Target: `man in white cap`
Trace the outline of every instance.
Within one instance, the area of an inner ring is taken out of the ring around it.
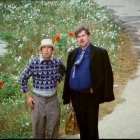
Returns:
[[[23,94],[24,95],[28,105],[31,108],[32,112],[32,128],[33,138],[38,139],[45,139],[45,132],[47,129],[47,138],[52,139],[57,139],[58,137],[60,122],[60,108],[57,96],[56,88],[58,83],[63,79],[65,72],[65,67],[62,62],[58,59],[52,57],[55,47],[51,39],[43,39],[39,48],[41,54],[35,58],[31,60],[26,68],[22,74],[20,78],[21,87]],[[30,95],[27,86],[28,80],[31,76],[33,80],[33,97]]]

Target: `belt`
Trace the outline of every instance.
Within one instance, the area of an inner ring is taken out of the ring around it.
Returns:
[[[88,94],[86,93],[90,94],[94,94],[93,88],[91,87],[89,88],[88,88],[84,90],[80,91],[72,90],[71,91],[75,93]]]
[[[42,96],[36,93],[33,94],[36,96],[44,99],[48,99],[53,97],[57,95],[55,94],[51,96]]]

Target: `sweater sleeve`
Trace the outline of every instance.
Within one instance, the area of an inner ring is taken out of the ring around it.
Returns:
[[[28,65],[29,66],[27,66],[20,77],[19,81],[21,85],[21,90],[23,93],[28,92],[28,90],[27,86],[28,80],[31,76],[32,75],[32,71],[31,68],[32,70],[32,65],[30,61]]]

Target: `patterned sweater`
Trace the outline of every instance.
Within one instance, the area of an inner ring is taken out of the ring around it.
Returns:
[[[44,60],[40,54],[40,56],[35,58],[30,61],[28,65],[25,69],[23,73],[20,78],[21,88],[21,89],[23,93],[28,92],[27,84],[30,77],[32,77],[33,81],[33,90],[34,92],[43,96],[50,96],[56,93],[56,85],[58,80],[59,82],[63,79],[65,72],[65,67],[62,62],[58,59],[55,58],[50,60]]]

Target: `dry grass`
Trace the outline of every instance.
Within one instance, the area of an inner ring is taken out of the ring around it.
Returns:
[[[115,100],[111,102],[101,104],[100,106],[99,119],[101,119],[106,115],[112,112],[116,105],[120,102],[123,91],[128,80],[134,78],[134,75],[137,69],[137,65],[138,61],[133,51],[132,44],[132,42],[130,41],[128,33],[121,33],[119,36],[120,48],[118,54],[118,59],[116,63],[116,68],[114,74],[114,84],[119,86],[114,87]]]

